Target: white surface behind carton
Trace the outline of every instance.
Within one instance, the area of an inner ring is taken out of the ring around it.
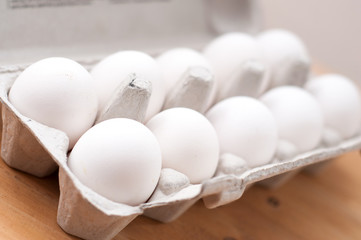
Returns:
[[[217,34],[228,31],[242,30],[248,32],[256,32],[259,28],[259,16],[256,12],[257,6],[257,1],[241,0],[228,0],[224,1],[210,0],[149,0],[145,1],[135,0],[9,0],[0,2],[0,65],[32,62],[49,56],[59,56],[80,59],[97,56],[104,56],[122,49],[133,49],[153,52],[179,46],[200,48]]]

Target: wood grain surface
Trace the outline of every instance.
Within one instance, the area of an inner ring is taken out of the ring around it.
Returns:
[[[230,204],[214,209],[206,209],[200,200],[177,220],[171,223],[163,224],[142,216],[138,217],[123,230],[115,239],[220,239],[225,240],[244,239],[248,240],[255,239],[361,239],[361,160],[358,152],[352,152],[332,161],[316,176],[303,173],[298,174],[281,187],[271,190],[255,186],[246,191],[242,198]],[[0,164],[0,239],[78,239],[63,232],[56,222],[56,216],[59,193],[57,173],[47,178],[37,178],[10,168],[1,159]]]

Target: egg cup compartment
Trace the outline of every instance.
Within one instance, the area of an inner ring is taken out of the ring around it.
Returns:
[[[302,171],[301,167],[300,169],[293,170],[289,172],[283,173],[279,175],[274,176],[261,181],[258,184],[264,187],[271,189],[276,188],[280,186],[285,183],[301,171]]]
[[[85,239],[112,239],[137,216],[142,213],[141,207],[133,207],[113,202],[101,196],[85,186],[73,175],[67,165],[67,159],[65,155],[60,158],[56,158],[59,163],[59,177],[60,195],[57,216],[57,221],[60,227],[66,232]]]
[[[320,172],[329,164],[335,159],[333,158],[332,158],[325,161],[321,162],[307,166],[303,168],[303,172],[304,172],[310,175],[316,175]]]
[[[2,116],[2,128],[1,155],[6,164],[12,167],[39,177],[43,177],[49,175],[57,169],[57,165],[52,158],[47,148],[39,144],[40,141],[46,141],[47,144],[53,145],[53,144],[57,145],[55,139],[64,134],[59,131],[53,132],[53,129],[39,123],[23,116],[8,102],[7,94],[13,82],[19,73],[23,68],[13,69],[1,74],[2,78],[0,80],[1,88],[0,86],[2,106],[1,108]],[[67,138],[64,140],[65,150],[60,145],[57,151],[66,150],[67,148],[68,142]]]

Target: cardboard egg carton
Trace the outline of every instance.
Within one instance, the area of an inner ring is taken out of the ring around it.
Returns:
[[[9,0],[7,10],[0,5],[0,21],[3,16],[13,25],[13,32],[5,31],[8,38],[3,39],[4,54],[0,56],[0,94],[2,117],[2,137],[1,156],[9,166],[39,177],[49,175],[59,167],[60,197],[57,218],[58,224],[68,233],[86,239],[111,239],[136,217],[142,214],[163,222],[168,222],[177,218],[197,201],[202,198],[207,208],[214,208],[234,201],[242,196],[247,188],[256,183],[271,187],[281,184],[302,169],[315,172],[328,162],[327,160],[353,150],[361,149],[361,134],[342,142],[331,142],[326,136],[318,148],[296,156],[280,149],[271,163],[257,168],[249,169],[244,160],[230,154],[222,154],[214,177],[199,184],[191,184],[186,176],[172,169],[163,169],[157,187],[148,202],[134,207],[110,201],[85,186],[72,174],[67,165],[68,138],[63,132],[46,126],[24,116],[16,110],[8,100],[8,92],[17,76],[25,69],[26,65],[17,63],[28,62],[55,55],[77,59],[87,59],[79,62],[89,70],[102,58],[88,56],[89,51],[94,56],[104,56],[118,50],[119,46],[146,51],[150,53],[158,53],[165,49],[180,46],[188,46],[198,49],[217,35],[231,31],[258,32],[260,16],[256,0],[214,0],[202,1],[184,0],[162,1],[152,0],[146,1],[121,1],[118,5],[105,1],[94,1],[93,6],[76,6],[76,1],[72,0],[73,6],[61,9],[63,18],[68,18],[77,7],[82,8],[82,13],[88,24],[81,29],[78,22],[63,21],[55,27],[40,19],[49,19],[55,10],[51,8],[37,8],[35,0],[18,2]],[[151,92],[150,83],[135,76],[129,76],[117,90],[107,108],[96,121],[99,122],[112,117],[128,117],[142,122]],[[205,112],[205,103],[198,99],[206,99],[212,85],[212,76],[203,68],[191,68],[185,73],[180,82],[175,88],[171,98],[167,98],[163,108],[179,106],[189,107],[201,112]],[[47,32],[47,39],[41,34],[34,34],[25,37],[20,30],[26,28],[35,33],[38,26],[29,21],[25,22],[16,20],[36,12],[39,21],[35,24],[46,23],[42,28]],[[248,86],[245,81],[228,89],[252,96],[256,95],[259,85]],[[113,37],[98,39],[99,34],[88,29],[92,24],[111,32]],[[140,27],[132,29],[130,24],[139,24],[144,19],[143,25],[159,26],[156,33],[146,32]],[[108,21],[99,22],[93,17],[103,10],[107,12]],[[243,70],[234,75],[253,78],[259,73]],[[158,9],[168,13],[174,18],[165,22]],[[31,5],[31,10],[15,11],[27,3]],[[65,42],[69,46],[59,47],[59,42]],[[90,44],[82,44],[89,39],[95,40]],[[65,38],[73,35],[71,41]],[[20,39],[25,39],[29,42],[23,43]],[[66,30],[67,34],[57,34]],[[39,47],[39,42],[46,47]],[[135,41],[134,36],[141,40]]]
[[[231,154],[223,154],[220,158],[218,167],[214,177],[199,184],[190,184],[189,179],[183,174],[171,169],[163,169],[157,187],[148,202],[137,206],[130,206],[111,201],[93,191],[82,184],[70,170],[67,164],[67,157],[68,139],[65,133],[46,126],[24,116],[15,109],[8,99],[8,93],[15,79],[25,67],[0,68],[0,99],[2,103],[2,112],[3,130],[1,152],[3,160],[12,167],[39,177],[49,175],[59,167],[59,175],[60,195],[57,218],[58,224],[68,233],[86,239],[111,239],[115,236],[135,218],[142,214],[162,222],[168,222],[177,218],[201,198],[207,208],[214,208],[239,199],[247,188],[256,182],[271,187],[277,186],[305,167],[314,171],[324,165],[324,161],[340,155],[346,152],[361,149],[361,134],[342,142],[335,142],[331,143],[325,138],[318,148],[280,161],[276,158],[284,153],[277,153],[271,164],[249,169],[245,161]],[[142,121],[151,92],[151,87],[148,82],[131,75],[118,88],[108,106],[106,113],[101,115],[99,121],[114,117],[126,117]],[[194,103],[191,107],[200,111],[204,108],[205,102],[199,101],[195,103],[192,99],[200,94],[205,96],[210,93],[210,89],[212,85],[211,76],[206,70],[196,67],[188,70],[184,75],[175,91],[178,95],[166,100],[165,106],[169,107],[190,105],[190,101]],[[92,64],[82,63],[89,68]]]

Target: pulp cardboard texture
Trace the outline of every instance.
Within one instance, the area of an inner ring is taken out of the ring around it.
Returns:
[[[93,43],[94,56],[89,56],[86,48],[78,48],[79,52],[72,52],[92,30],[88,25],[83,29],[78,29],[86,35],[79,34],[75,36],[73,45],[50,29],[45,29],[51,38],[61,37],[53,43],[55,47],[63,41],[70,44],[69,48],[51,50],[52,42],[44,42],[44,49],[35,44],[42,36],[32,36],[28,45],[16,41],[13,43],[8,39],[0,45],[7,50],[0,55],[0,62],[17,58],[18,64],[0,66],[0,97],[2,104],[2,113],[3,129],[1,154],[5,162],[10,166],[37,176],[45,176],[53,172],[59,165],[59,175],[60,195],[57,219],[59,225],[67,232],[85,239],[111,239],[138,215],[143,214],[163,222],[168,222],[177,218],[198,200],[202,198],[207,208],[212,208],[226,204],[240,198],[246,189],[254,183],[263,181],[265,185],[273,186],[305,167],[310,171],[313,163],[318,169],[325,165],[323,161],[353,150],[361,149],[361,134],[341,142],[332,142],[325,136],[319,147],[314,150],[294,156],[281,151],[277,156],[289,156],[281,162],[275,158],[270,164],[251,169],[248,168],[244,160],[231,154],[222,154],[215,177],[198,184],[191,184],[186,176],[172,169],[163,169],[158,185],[148,202],[137,206],[130,206],[113,202],[101,196],[82,184],[72,173],[67,166],[67,156],[68,138],[63,132],[43,125],[24,116],[16,110],[8,100],[8,92],[16,78],[26,66],[25,62],[59,53],[68,58],[72,53],[78,55],[75,59],[88,69],[101,59],[96,52],[104,55],[119,49],[113,49],[111,44],[104,44],[104,49],[98,48],[96,38]],[[139,27],[145,22],[131,22],[136,20],[133,15],[145,14],[145,19],[154,16],[144,9],[160,10],[159,8],[167,9],[168,18],[175,13],[178,20],[163,23],[158,29],[161,38],[174,39],[167,45],[162,45],[165,41],[161,41],[158,49],[156,45],[152,50],[156,52],[160,49],[179,46],[178,35],[173,35],[166,31],[185,29],[180,20],[182,14],[191,15],[192,22],[198,20],[204,23],[190,29],[203,36],[189,37],[190,47],[197,48],[217,34],[229,31],[240,30],[251,32],[257,29],[256,1],[192,1],[192,6],[190,1],[115,1],[85,1],[79,6],[79,1],[62,0],[60,6],[49,0],[30,1],[24,0],[8,0],[5,7],[2,1],[0,18],[11,15],[15,20],[22,12],[25,16],[42,13],[39,18],[54,15],[60,7],[66,15],[82,10],[86,17],[108,10],[111,21],[105,32],[114,32],[114,39],[127,38],[132,29],[126,26]],[[100,115],[98,122],[116,116],[125,116],[142,122],[151,92],[150,83],[135,76],[130,76],[117,90],[109,104],[106,112]],[[204,96],[209,94],[212,83],[209,73],[200,68],[191,68],[185,73],[172,98],[166,100],[165,108],[177,106],[188,106],[204,112],[206,103],[197,99],[197,94]],[[143,50],[155,42],[156,34],[148,29],[144,34],[149,34],[149,42],[138,49]],[[122,17],[115,14],[114,6],[131,21],[121,22]],[[246,94],[253,95],[261,83],[246,90]],[[2,28],[0,31],[18,36],[20,29],[12,31]],[[116,44],[116,48],[120,47],[128,48],[127,39]],[[69,30],[62,25],[58,27],[62,31]],[[240,17],[236,9],[244,13]],[[128,40],[138,37],[129,35]],[[161,20],[155,14],[156,22]],[[131,13],[123,9],[133,9]],[[111,27],[119,27],[119,32]],[[24,60],[19,58],[24,52]],[[106,27],[99,23],[98,28]],[[93,19],[88,19],[91,26]],[[47,28],[47,24],[39,25]],[[66,21],[64,24],[73,25]],[[48,43],[49,50],[45,50]]]

